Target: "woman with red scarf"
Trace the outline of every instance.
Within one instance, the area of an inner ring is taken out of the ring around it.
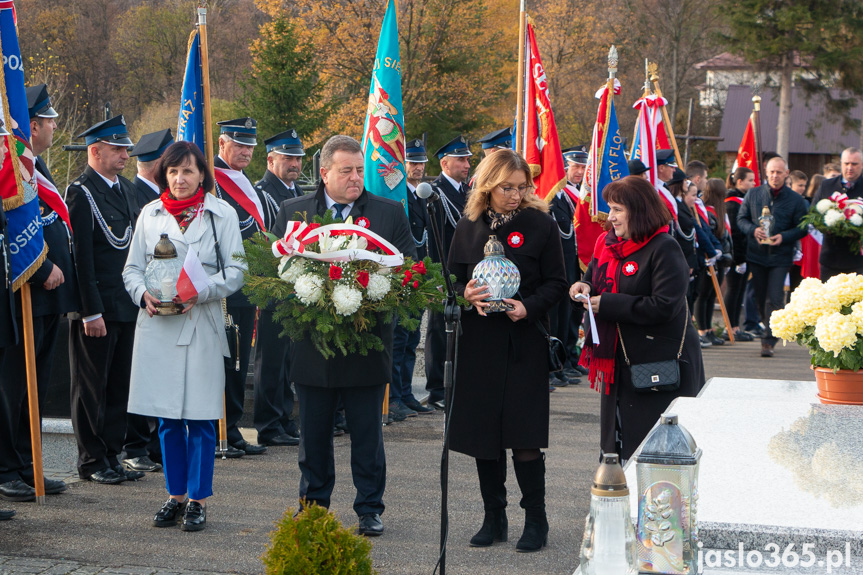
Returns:
[[[234,257],[243,251],[236,212],[225,202],[208,193],[213,187],[213,179],[200,150],[190,142],[176,142],[163,153],[155,180],[163,191],[159,199],[146,205],[139,216],[123,274],[126,290],[140,307],[134,343],[128,412],[159,418],[159,434],[167,489],[170,497],[153,518],[154,527],[180,526],[185,531],[199,531],[206,525],[206,499],[211,496],[216,442],[214,421],[223,415],[224,357],[230,357],[222,310],[221,300],[241,288],[245,266]],[[174,245],[181,263],[193,249],[207,274],[207,284],[185,302],[177,295],[173,301],[185,306],[181,315],[156,315],[158,300],[145,287],[144,272],[153,255],[156,244],[164,233]]]
[[[677,242],[667,231],[671,215],[648,181],[637,177],[627,177],[609,184],[603,191],[603,197],[610,207],[605,233],[598,238],[591,261],[582,280],[570,288],[571,298],[592,309],[596,319],[596,335],[588,328],[580,364],[589,369],[590,385],[601,393],[601,452],[618,453],[623,461],[631,456],[672,400],[680,396],[695,396],[704,384],[704,372],[698,335],[692,323],[686,300],[689,279],[689,267]],[[683,340],[682,353],[679,360],[680,388],[673,391],[638,391],[633,385],[621,343],[621,336],[631,365],[676,359]]]

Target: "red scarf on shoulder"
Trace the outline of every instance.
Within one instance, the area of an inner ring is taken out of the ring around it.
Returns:
[[[199,211],[203,207],[204,199],[204,192],[202,187],[199,187],[196,193],[192,196],[184,200],[175,199],[171,194],[168,188],[161,194],[160,199],[168,213],[174,216],[181,229],[184,233]]]
[[[618,293],[621,263],[647,244],[660,233],[668,233],[668,226],[663,226],[642,242],[619,239],[612,230],[598,238],[594,248],[595,259],[592,278],[587,278],[593,286],[591,297],[607,293]],[[604,386],[606,394],[609,394],[610,386],[614,382],[615,360],[618,336],[615,323],[602,320],[596,316],[596,322],[600,345],[592,343],[595,339],[586,325],[585,343],[578,363],[589,370],[588,377],[591,383],[591,388],[601,392]]]

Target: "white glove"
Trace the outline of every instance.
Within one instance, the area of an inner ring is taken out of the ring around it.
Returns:
[[[715,250],[715,254],[714,258],[716,259],[722,257],[723,253],[721,250]]]
[[[718,258],[719,257],[715,256],[706,260],[706,264],[709,266],[715,266],[716,262]]]
[[[747,269],[747,265],[745,262],[741,264],[737,266],[736,266],[735,270],[739,275],[743,275],[746,273]]]

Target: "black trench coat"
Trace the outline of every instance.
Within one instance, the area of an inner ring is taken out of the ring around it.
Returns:
[[[549,422],[548,361],[547,343],[535,322],[540,321],[548,328],[548,310],[563,298],[567,289],[560,237],[555,221],[546,214],[534,209],[526,209],[493,233],[484,217],[474,223],[465,217],[458,223],[449,256],[450,270],[457,277],[456,290],[462,295],[475,267],[483,258],[483,248],[490,235],[495,234],[504,246],[507,257],[515,263],[521,274],[520,294],[528,316],[515,323],[503,312],[479,316],[474,307],[462,314],[462,333],[459,340],[456,377],[450,424],[450,446],[453,450],[481,459],[498,459],[501,450],[509,448],[530,449],[547,447]],[[507,239],[514,233],[520,233],[524,241],[512,248]]]
[[[597,321],[618,322],[630,361],[634,364],[670,360],[677,356],[685,326],[685,336],[680,365],[681,388],[670,392],[637,392],[632,384],[619,341],[616,349],[614,381],[607,396],[602,390],[601,411],[601,448],[604,453],[618,453],[623,461],[631,456],[672,400],[681,396],[695,397],[704,384],[705,379],[699,338],[686,307],[689,267],[678,244],[669,234],[660,233],[639,250],[621,262],[621,268],[628,262],[635,262],[638,269],[631,275],[620,273],[618,293],[602,293]],[[582,281],[595,286],[599,273],[596,257],[589,264]],[[621,448],[616,442],[616,426],[620,434]],[[617,412],[620,421],[614,421]]]

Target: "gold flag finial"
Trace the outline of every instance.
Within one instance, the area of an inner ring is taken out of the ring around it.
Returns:
[[[648,70],[649,78],[651,82],[656,82],[660,78],[658,69],[658,65],[654,62],[648,63]]]
[[[760,111],[761,100],[761,96],[755,94],[752,98],[753,105],[755,111]]]
[[[610,78],[614,78],[617,71],[618,59],[618,52],[615,46],[613,44],[609,50],[608,59],[608,69]]]

